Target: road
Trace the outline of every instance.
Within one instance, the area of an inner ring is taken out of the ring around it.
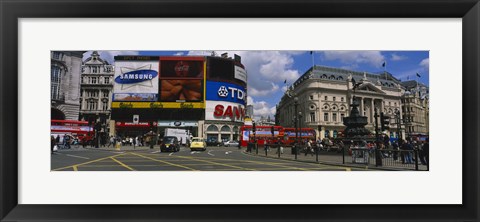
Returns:
[[[252,155],[233,147],[208,147],[206,151],[191,151],[183,146],[180,151],[175,153],[161,153],[158,148],[153,149],[141,148],[125,150],[115,150],[88,148],[90,149],[78,148],[60,150],[51,156],[51,167],[52,171],[339,171],[366,170],[361,168],[357,168],[327,165],[315,163],[309,163],[287,160],[278,159]]]

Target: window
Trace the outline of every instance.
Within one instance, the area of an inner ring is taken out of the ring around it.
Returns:
[[[61,59],[62,55],[62,53],[58,52],[53,52],[53,58],[59,60]]]
[[[344,97],[341,97],[341,102],[344,102]]]
[[[345,116],[346,115],[342,113],[341,116],[341,120],[343,123],[343,120]]]
[[[337,115],[338,114],[334,113],[332,115],[332,120],[333,122],[337,122]]]
[[[313,100],[314,96],[313,98],[313,95],[310,95],[310,100]]]
[[[96,110],[96,107],[97,103],[92,99],[88,101],[87,108],[89,110]]]
[[[61,73],[61,71],[59,67],[52,67],[51,72],[51,99],[59,99],[60,95],[59,96],[60,91]]]
[[[94,66],[93,68],[92,66],[92,73],[98,73],[98,67]]]
[[[310,114],[310,120],[311,122],[315,122],[315,114],[316,113],[312,112]]]
[[[109,96],[109,91],[103,91],[103,96],[104,98],[108,98]]]
[[[104,84],[109,84],[109,77],[104,77]]]
[[[388,106],[391,106],[391,102],[387,103],[390,105]]]
[[[336,97],[333,97],[333,101],[336,101]]]
[[[102,105],[104,106],[102,106],[103,110],[108,110],[108,100],[104,100]]]
[[[324,113],[324,121],[328,121],[328,113]]]
[[[91,78],[92,82],[90,83],[95,84],[97,83],[97,78],[95,77],[93,77]]]
[[[329,97],[325,96],[325,100],[328,100],[328,98]]]

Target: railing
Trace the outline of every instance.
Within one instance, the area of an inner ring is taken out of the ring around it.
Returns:
[[[260,145],[253,143],[249,143],[245,151],[254,155],[263,156],[273,158],[285,159],[299,161],[350,166],[367,167],[375,167],[379,169],[398,170],[429,170],[429,166],[426,157],[416,150],[401,150],[387,149],[379,150],[368,148],[357,148],[339,147],[338,149],[328,151],[324,149],[321,149],[314,145],[309,149],[304,145],[300,145],[289,147],[279,144],[272,144]]]

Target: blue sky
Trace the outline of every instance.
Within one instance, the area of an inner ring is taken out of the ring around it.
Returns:
[[[248,103],[254,105],[254,110],[256,118],[269,115],[273,117],[275,111],[275,107],[285,91],[287,86],[292,83],[307,70],[312,67],[312,63],[319,65],[341,68],[363,72],[363,71],[375,73],[383,72],[384,68],[382,65],[385,60],[386,64],[386,70],[403,81],[408,79],[413,80],[417,80],[416,72],[422,76],[418,80],[428,86],[429,84],[429,51],[315,51],[311,55],[310,51],[214,51],[219,55],[226,52],[231,56],[235,54],[242,56],[242,63],[244,64],[248,74]],[[210,55],[212,51],[99,51],[101,57],[112,63],[114,55]],[[84,54],[84,60],[90,56],[91,51]],[[283,84],[286,79],[288,84]]]

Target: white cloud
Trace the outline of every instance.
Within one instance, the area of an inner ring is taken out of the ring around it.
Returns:
[[[401,61],[407,59],[408,57],[395,54],[394,52],[391,56],[391,61]]]
[[[261,116],[270,116],[273,120],[276,110],[276,106],[269,106],[271,105],[267,102],[263,101],[256,102],[253,97],[249,96],[247,96],[247,104],[249,105],[253,105],[254,113],[254,118],[256,119],[260,119]]]
[[[140,53],[137,51],[97,51],[99,54],[101,59],[108,61],[111,64],[115,63],[114,62],[114,56],[121,55],[137,55]],[[83,60],[84,62],[87,58],[91,57],[91,55],[93,51],[87,51],[87,52],[83,54]]]
[[[427,69],[429,68],[429,58],[425,58],[427,59],[423,59],[419,64],[421,66]]]
[[[381,67],[385,58],[380,51],[324,51],[323,54],[323,58],[327,60],[339,60],[343,63],[350,66],[363,63],[364,64],[369,64],[374,67]]]

